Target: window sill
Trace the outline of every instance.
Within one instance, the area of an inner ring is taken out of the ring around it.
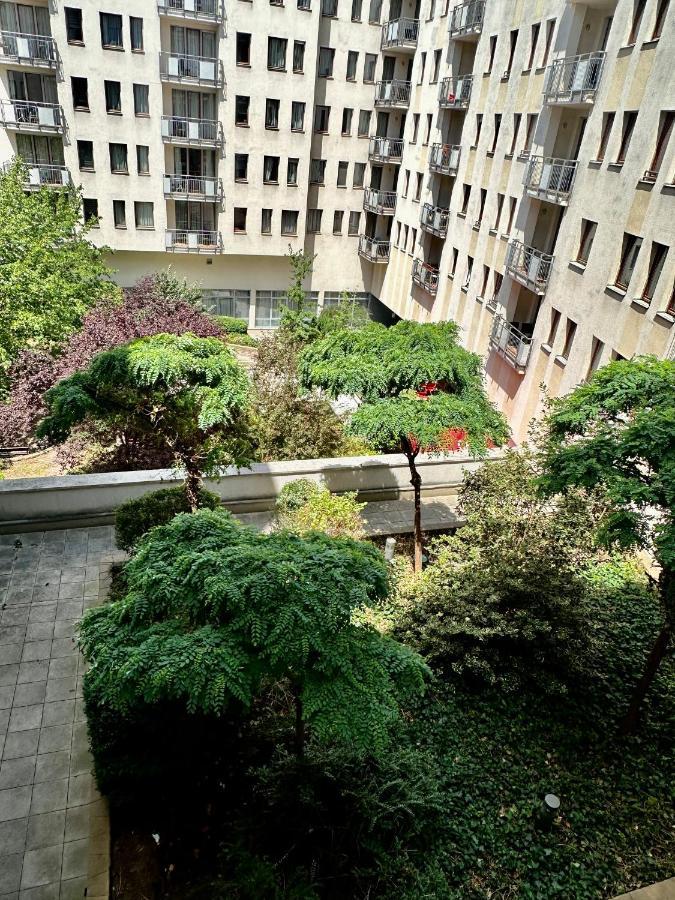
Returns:
[[[295,134],[305,134],[304,129],[297,129],[291,128],[291,132]]]
[[[284,67],[275,67],[269,66],[267,67],[268,71],[273,71],[277,72],[286,73],[287,69]]]
[[[648,310],[651,303],[647,300],[642,298],[637,297],[632,300],[630,305],[635,306],[644,311]]]
[[[151,117],[149,113],[136,113],[134,114],[136,118],[144,118],[148,119]]]
[[[484,298],[481,296],[476,296],[475,301],[482,305],[484,302]]]
[[[490,69],[483,72],[483,77],[489,77],[492,73],[492,69]]]
[[[530,151],[528,150],[524,150],[519,153],[518,152],[517,159],[519,161],[526,161],[529,159],[530,155]]]
[[[657,181],[650,179],[639,178],[637,184],[640,188],[644,190],[651,190],[654,186]]]
[[[236,235],[245,235],[247,232],[244,230],[236,230],[235,228],[234,233]]]
[[[496,228],[490,228],[488,233],[493,236],[496,236],[498,232],[498,229]]]
[[[129,174],[128,170],[111,170],[111,174],[128,176]]]
[[[120,110],[106,110],[107,115],[114,116],[122,116],[122,111]]]
[[[102,45],[102,49],[107,50],[108,50],[119,52],[124,52],[124,47],[122,46],[104,45]]]
[[[447,276],[450,281],[454,281],[454,273],[448,273],[448,276]]]
[[[95,173],[95,168],[91,167],[79,167],[79,171],[87,173]]]
[[[552,352],[553,348],[552,347],[549,343],[542,343],[541,346],[541,350],[549,356]]]
[[[547,67],[546,65],[542,65],[544,66],[536,67],[535,70],[535,74],[541,74],[545,72]]]
[[[473,227],[472,225],[472,230],[476,231],[477,233],[480,229],[480,224],[482,223],[474,223]]]
[[[600,168],[602,165],[603,160],[597,159],[593,159],[588,162],[589,167],[596,168]]]
[[[282,236],[297,236],[298,234],[298,232],[296,231],[294,232],[282,232]]]
[[[580,274],[584,273],[586,269],[586,264],[580,262],[576,260],[572,260],[568,263],[568,267],[574,271]]]
[[[460,289],[460,291],[466,294],[468,294],[468,286],[466,285],[462,285]]]
[[[248,184],[248,179],[246,178],[235,178],[234,181],[238,184]]]
[[[489,150],[486,152],[486,156],[490,158],[493,158],[495,154],[495,151],[493,150]]]
[[[675,314],[672,314],[665,311],[658,311],[655,315],[655,319],[659,319],[669,325],[675,324]]]
[[[632,42],[622,46],[619,48],[618,53],[620,53],[623,51],[629,51],[633,49],[636,45],[635,42]]]
[[[73,40],[67,40],[68,45],[73,46],[77,46],[82,47],[86,46],[83,40],[77,40],[71,39]]]
[[[90,108],[88,107],[78,106],[74,106],[74,110],[75,112],[79,112],[90,113]]]
[[[510,234],[506,233],[504,233],[500,235],[500,239],[503,241],[508,241],[510,237]]]
[[[115,230],[127,230],[127,226],[125,225],[115,225]]]
[[[241,122],[235,122],[235,127],[244,128],[248,128],[251,126],[247,123]]]
[[[264,185],[277,186],[279,185],[278,179],[277,181],[265,181],[264,179],[263,183]]]
[[[279,127],[277,126],[264,125],[266,130],[279,131]]]
[[[144,49],[140,48],[131,48],[132,55],[133,54],[142,55],[146,54],[145,53]]]
[[[529,68],[524,69],[521,71],[521,75],[526,75],[530,74],[532,70],[530,66]]]
[[[627,291],[624,289],[612,284],[606,284],[605,292],[615,296],[622,300],[626,295]]]
[[[154,226],[135,226],[136,230],[145,231],[153,231],[155,230]]]
[[[568,358],[562,355],[558,355],[554,357],[554,361],[559,365],[564,368],[567,364],[568,362]]]
[[[297,183],[288,183],[287,181],[287,187],[296,187],[298,186]]]
[[[658,37],[649,39],[643,42],[640,49],[642,50],[651,48],[657,45],[659,41],[660,37]]]
[[[619,162],[615,162],[611,163],[608,163],[607,168],[608,170],[615,171],[621,171],[622,167],[623,167],[623,163]]]
[[[466,212],[460,211],[456,213],[457,217],[462,219],[466,219]]]
[[[513,157],[513,153],[507,153],[504,155],[504,159],[507,160],[511,160]]]
[[[249,60],[248,62],[237,62],[236,65],[239,68],[251,68],[251,64]]]

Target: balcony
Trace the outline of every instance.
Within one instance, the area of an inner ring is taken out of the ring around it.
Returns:
[[[544,295],[549,280],[554,257],[526,245],[519,241],[515,240],[509,243],[506,254],[505,266],[510,275],[517,281],[538,295]]]
[[[161,127],[161,132],[164,142],[180,145],[207,147],[218,149],[222,148],[224,141],[221,123],[215,120],[194,119],[174,116],[162,116]]]
[[[440,108],[455,109],[467,108],[470,99],[473,79],[473,75],[467,75],[459,78],[453,78],[447,77],[442,79],[439,91],[439,104]]]
[[[223,188],[221,179],[213,177],[178,174],[164,174],[164,194],[166,198],[185,199],[208,202],[222,202],[223,196]]]
[[[165,52],[160,52],[160,78],[164,81],[204,85],[212,87],[220,87],[223,83],[223,74],[222,65],[218,59]]]
[[[477,41],[481,32],[484,18],[485,0],[467,0],[453,8],[449,25],[449,31],[450,37],[456,40]]]
[[[40,68],[57,69],[58,60],[56,44],[52,36],[28,34],[3,30],[0,34],[0,63],[7,63],[34,68]]]
[[[384,263],[388,262],[390,255],[390,242],[370,238],[365,235],[360,235],[359,238],[358,252],[361,257],[373,263]]]
[[[60,165],[41,165],[26,163],[27,171],[27,179],[25,183],[26,190],[38,190],[42,187],[64,188],[70,185],[71,181],[70,173],[67,167]]]
[[[222,252],[222,241],[220,233],[215,231],[173,230],[166,230],[165,247],[168,252],[180,252],[213,254]]]
[[[397,193],[392,191],[385,191],[368,188],[364,193],[364,209],[371,212],[381,215],[394,215],[397,199]]]
[[[369,157],[370,161],[393,164],[400,164],[402,158],[403,144],[403,139],[392,139],[384,137],[376,136],[369,139]]]
[[[0,125],[8,129],[30,132],[58,132],[63,133],[65,124],[62,107],[58,104],[19,100],[1,100],[0,105]]]
[[[457,172],[459,162],[461,145],[432,144],[429,160],[429,167],[432,172],[454,176]]]
[[[490,344],[515,370],[521,374],[525,373],[531,350],[532,339],[521,332],[507,321],[500,315],[495,315],[490,336]]]
[[[417,45],[419,32],[419,19],[399,18],[384,23],[382,27],[381,42],[381,49],[398,50],[405,52],[414,52]]]
[[[205,22],[214,22],[219,24],[224,21],[224,6],[221,0],[158,0],[158,14],[184,19],[195,20]]]
[[[375,107],[400,108],[406,108],[409,106],[411,93],[411,81],[390,80],[377,82],[375,93]]]
[[[568,159],[537,156],[531,156],[525,169],[524,183],[527,193],[531,196],[564,206],[567,205],[572,188],[577,168],[577,161]]]
[[[548,67],[543,94],[546,102],[555,105],[578,106],[585,106],[593,103],[598,89],[606,55],[603,50],[557,60]]]
[[[435,296],[438,290],[439,272],[437,268],[425,263],[421,260],[417,258],[413,260],[412,277],[413,281],[425,290],[429,295]]]
[[[423,230],[444,239],[447,235],[449,216],[449,208],[439,207],[435,207],[428,203],[424,203],[422,210],[420,224]]]

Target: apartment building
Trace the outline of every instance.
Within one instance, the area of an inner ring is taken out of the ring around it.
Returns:
[[[115,251],[112,261],[121,285],[168,264],[202,285],[206,297],[220,312],[242,316],[257,330],[276,326],[288,278],[287,246],[318,254],[308,288],[319,308],[336,302],[343,290],[356,293],[377,319],[456,320],[465,345],[483,356],[489,393],[506,412],[519,439],[542,404],[542,383],[552,395],[568,391],[605,361],[642,352],[672,355],[675,335],[675,223],[675,143],[674,16],[668,0],[327,0],[170,0],[140,4],[114,0],[70,0],[71,5],[35,1],[32,5],[0,1],[0,162],[19,154],[30,165],[28,186],[82,184],[86,214],[99,216],[98,240]]]

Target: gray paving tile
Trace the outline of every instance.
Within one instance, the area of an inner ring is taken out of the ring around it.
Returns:
[[[23,853],[20,852],[2,857],[0,861],[0,895],[17,890],[20,885],[21,874],[23,862]]]
[[[29,612],[28,623],[38,622],[55,621],[57,610],[57,602],[45,602],[33,605]]]
[[[70,750],[72,733],[72,724],[61,724],[63,725],[49,726],[41,729],[38,748],[38,754],[47,753],[62,750]]]
[[[18,757],[35,755],[37,752],[40,730],[34,729],[32,730],[15,732],[7,735],[5,742],[3,754],[3,759],[18,758]]]
[[[26,838],[26,849],[33,850],[55,845],[64,841],[66,811],[62,809],[42,814],[31,815],[28,820]]]
[[[0,629],[0,646],[15,643],[22,643],[26,638],[26,630],[25,626],[19,625],[3,625]]]
[[[0,823],[0,855],[4,855],[19,852],[24,852],[28,822],[28,816],[23,818],[10,820]]]
[[[17,606],[11,608],[7,608],[2,611],[2,625],[21,624],[27,624],[30,610],[29,605]]]
[[[56,616],[56,620],[65,620],[72,621],[81,618],[83,610],[83,604],[82,600],[76,601],[72,601],[61,600],[57,603]]]
[[[51,659],[49,665],[49,670],[48,675],[49,679],[70,677],[77,674],[77,655],[73,650],[73,646],[71,642],[71,651],[69,655]]]
[[[9,708],[0,710],[0,733],[4,737],[6,734],[9,722],[10,712],[11,714],[11,708]]]
[[[63,847],[60,843],[54,846],[27,851],[24,857],[21,879],[21,889],[31,888],[60,881]]]
[[[30,807],[32,792],[32,786],[28,785],[6,789],[0,791],[0,822],[22,818],[28,815]]]
[[[30,641],[50,640],[54,637],[55,623],[51,621],[49,622],[37,622],[26,625],[26,628],[25,640]]]
[[[43,660],[35,660],[21,663],[19,668],[17,681],[18,683],[41,682],[47,680],[49,665],[49,659]]]
[[[19,663],[4,665],[0,665],[0,686],[15,685],[19,671]]]
[[[47,640],[41,641],[28,642],[23,645],[23,652],[21,656],[21,661],[25,662],[30,661],[38,661],[50,658],[51,650],[51,641]]]
[[[30,730],[41,726],[43,704],[34,704],[36,705],[15,707],[11,710],[8,732],[16,732]]]
[[[28,706],[32,704],[43,703],[45,699],[47,682],[43,681],[29,682],[18,684],[15,689],[13,703],[14,707]]]
[[[2,656],[3,664],[9,664],[18,663],[21,661],[22,653],[22,644],[10,644],[3,647]]]
[[[73,699],[65,699],[46,703],[43,710],[43,716],[42,721],[43,727],[55,725],[60,725],[67,724],[75,720],[76,701]]]
[[[69,658],[75,658],[75,653],[77,648],[72,638],[54,638],[51,643],[51,656],[52,660],[66,657]]]
[[[35,756],[4,759],[0,764],[0,789],[6,789],[29,785],[33,783],[35,771],[36,760]],[[2,852],[2,846],[0,843],[0,852]]]
[[[0,686],[0,709],[8,709],[12,706],[15,689],[14,684]]]
[[[46,700],[49,702],[59,700],[71,699],[76,696],[77,680],[76,675],[64,678],[54,678],[49,680],[47,684]]]
[[[58,780],[42,782],[34,785],[32,789],[32,798],[30,806],[30,814],[33,815],[50,812],[57,810],[65,809],[67,804],[68,790],[68,778],[63,778]]]
[[[38,755],[35,766],[34,781],[36,784],[46,781],[51,781],[66,778],[72,773],[72,759],[69,750],[62,750],[50,753]],[[85,771],[91,771],[91,762],[88,767]]]

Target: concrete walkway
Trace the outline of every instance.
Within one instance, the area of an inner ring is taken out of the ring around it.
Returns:
[[[107,900],[109,892],[109,825],[105,801],[99,796],[93,779],[82,696],[83,661],[74,642],[74,628],[83,611],[102,602],[109,587],[111,562],[117,555],[113,550],[113,528],[105,527],[0,536],[0,900]]]
[[[613,900],[675,900],[675,877],[625,894],[615,898]]]

